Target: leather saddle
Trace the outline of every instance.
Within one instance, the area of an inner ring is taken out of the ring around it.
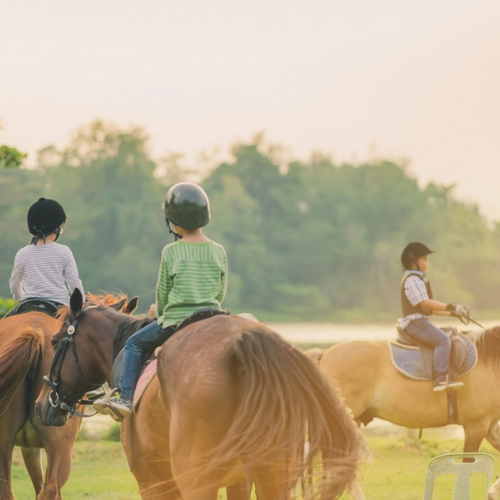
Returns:
[[[429,345],[417,342],[402,329],[397,326],[398,334],[397,341],[389,343],[392,362],[397,370],[404,375],[412,379],[419,380],[433,380],[433,361],[434,349]],[[477,350],[475,344],[465,334],[461,333],[454,327],[444,327],[440,328],[451,337],[450,373],[452,378],[463,375],[472,369],[475,365],[477,361]]]
[[[21,302],[7,313],[4,317],[7,317],[30,312],[41,312],[49,315],[56,318],[57,311],[63,304],[53,301],[47,299],[39,298],[27,298]]]
[[[194,312],[180,323],[176,328],[174,333],[175,333],[193,323],[219,315],[230,315],[229,309],[201,308]],[[110,380],[110,387],[118,387],[123,363],[124,348],[122,349],[117,356],[113,364]],[[138,386],[139,386],[142,375],[146,370],[149,364],[153,361],[155,361],[154,365],[156,368],[156,359],[154,351],[145,357],[139,378]],[[152,375],[150,370],[148,370],[150,376],[148,382],[156,372],[156,369]],[[134,401],[138,398],[137,393],[134,397]]]

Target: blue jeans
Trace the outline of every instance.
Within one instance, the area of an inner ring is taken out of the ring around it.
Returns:
[[[174,333],[175,327],[170,327],[164,328],[155,321],[144,327],[131,336],[125,343],[122,370],[120,377],[119,385],[120,395],[125,399],[132,400],[135,388],[139,375],[142,364],[142,357],[145,352],[161,345]]]
[[[434,347],[433,369],[435,382],[446,379],[449,369],[449,362],[451,350],[451,338],[434,325],[426,318],[419,318],[410,322],[405,331],[418,342]]]

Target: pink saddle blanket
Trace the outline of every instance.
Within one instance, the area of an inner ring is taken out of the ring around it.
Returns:
[[[146,367],[142,373],[137,383],[134,395],[133,401],[134,409],[136,409],[144,392],[148,386],[151,381],[157,373],[157,360],[155,357]]]

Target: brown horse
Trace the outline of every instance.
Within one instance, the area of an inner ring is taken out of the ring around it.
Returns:
[[[144,392],[132,418],[125,419],[122,425],[122,442],[142,497],[148,499],[216,500],[218,488],[241,482],[245,477],[254,480],[258,500],[292,499],[292,490],[298,478],[314,467],[315,482],[310,482],[304,498],[338,498],[356,476],[359,463],[365,449],[364,441],[348,411],[311,361],[264,325],[236,316],[217,316],[187,326],[167,341],[159,353],[157,374]],[[107,308],[83,305],[80,292],[74,291],[62,330],[53,337],[58,346],[47,386],[37,400],[37,410],[46,425],[64,425],[68,414],[54,402],[60,401],[75,405],[91,383],[102,383],[109,379],[114,358],[126,339],[145,323],[141,318],[132,319]],[[303,452],[306,433],[311,448],[306,457]]]
[[[447,394],[432,392],[432,382],[413,380],[401,374],[392,364],[389,342],[351,341],[332,346],[321,353],[316,350],[308,352],[311,358],[316,358],[321,372],[325,375],[332,385],[338,388],[346,404],[351,410],[355,419],[359,425],[366,425],[375,417],[409,428],[425,428],[445,426],[449,424]],[[500,428],[498,423],[500,419],[500,326],[475,334],[469,334],[477,348],[478,358],[476,366],[469,372],[458,379],[464,381],[464,388],[456,393],[457,403],[456,423],[464,427],[464,452],[477,452],[484,438],[500,452]]]
[[[23,314],[7,317],[0,320],[0,499],[9,500],[14,498],[11,485],[12,452],[15,445],[20,446],[25,464],[33,484],[37,500],[61,499],[61,489],[68,479],[71,467],[71,456],[73,444],[81,424],[81,419],[76,416],[70,420],[65,429],[47,427],[42,424],[34,408],[36,398],[43,386],[43,375],[49,373],[54,353],[50,343],[53,334],[60,330],[63,321],[40,312],[28,312]],[[41,463],[41,448],[45,449],[47,457],[47,465],[44,479]],[[118,300],[105,297],[103,303],[114,302],[116,307],[122,307],[127,299]]]

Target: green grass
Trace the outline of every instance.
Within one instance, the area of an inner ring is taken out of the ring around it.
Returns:
[[[380,431],[372,432],[369,427],[364,432],[373,455],[373,461],[362,467],[362,486],[367,500],[422,500],[427,465],[434,456],[444,453],[461,451],[462,443],[461,439],[451,439],[444,437],[437,430],[425,430],[422,440],[416,441],[408,441],[403,430],[398,430],[390,435],[381,435]],[[130,471],[120,443],[115,441],[86,441],[78,440],[75,445],[73,453],[73,466],[70,478],[63,490],[63,497],[68,500],[103,500],[107,499],[136,500],[140,499],[135,479]],[[16,448],[14,457],[13,474],[13,490],[18,499],[28,499],[34,496],[30,480],[22,462],[20,451]],[[453,487],[449,480],[438,483],[440,490],[432,500],[448,500]],[[480,451],[491,453],[495,459],[494,481],[500,474],[500,454],[488,444],[484,444]],[[473,481],[473,493],[477,494],[484,486],[484,481]],[[220,499],[226,498],[221,492]],[[349,496],[345,495],[343,499],[348,500]]]

